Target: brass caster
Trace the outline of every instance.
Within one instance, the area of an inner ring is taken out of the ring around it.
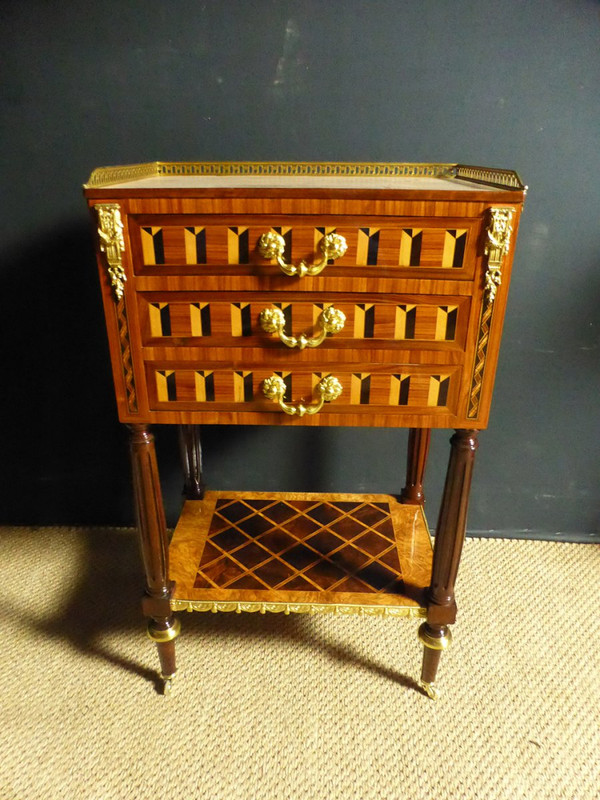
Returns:
[[[420,680],[418,682],[419,687],[425,692],[430,699],[434,700],[438,700],[440,696],[440,690],[436,687],[434,683],[430,683]]]
[[[162,694],[167,697],[171,695],[173,686],[173,682],[176,674],[166,676],[162,676],[163,682],[163,687]]]

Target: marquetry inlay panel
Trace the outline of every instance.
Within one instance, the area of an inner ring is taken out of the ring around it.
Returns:
[[[461,371],[454,367],[418,368],[408,366],[398,367],[398,371],[380,371],[337,369],[333,371],[309,371],[302,367],[292,370],[271,369],[264,367],[254,369],[190,368],[158,368],[150,363],[147,367],[151,407],[161,408],[166,406],[187,408],[205,405],[225,406],[245,404],[252,410],[272,411],[272,403],[263,396],[262,387],[264,380],[274,374],[279,375],[286,383],[285,401],[290,402],[302,401],[310,402],[320,381],[332,373],[341,381],[343,392],[339,399],[326,408],[334,412],[342,407],[385,407],[399,411],[422,408],[434,412],[455,407]]]
[[[284,596],[288,602],[303,604],[318,602],[335,604],[415,606],[423,603],[431,561],[431,544],[421,508],[400,506],[393,498],[383,495],[332,495],[208,492],[203,503],[187,502],[173,538],[170,553],[178,600],[228,602],[276,602]],[[262,610],[249,606],[238,610]]]
[[[195,588],[290,589],[296,591],[333,590],[355,592],[397,591],[401,587],[402,578],[388,503],[324,502],[305,500],[280,500],[221,498],[217,503],[195,581]]]
[[[116,310],[121,357],[121,364],[123,377],[125,385],[126,395],[128,408],[131,413],[137,413],[138,407],[135,382],[135,378],[132,361],[129,327],[124,297],[117,301]]]
[[[383,221],[378,225],[350,227],[346,224],[326,225],[271,225],[254,221],[247,225],[201,224],[203,220],[193,220],[199,224],[174,224],[164,221],[164,217],[154,217],[148,224],[132,225],[133,247],[140,255],[138,269],[142,272],[153,272],[152,267],[181,267],[180,273],[203,272],[202,268],[269,264],[258,254],[257,245],[262,233],[273,231],[283,236],[285,243],[284,259],[289,262],[314,258],[323,237],[331,232],[345,237],[348,247],[346,253],[335,261],[336,266],[432,270],[439,270],[461,277],[468,264],[468,248],[470,239],[476,236],[473,221],[461,220],[452,223],[441,220],[435,226],[423,224],[423,220],[408,221],[400,225]]]
[[[485,366],[491,326],[494,308],[492,303],[486,300],[482,309],[481,319],[477,343],[475,361],[472,378],[467,416],[471,419],[476,419],[479,411]]]
[[[210,338],[212,343],[256,337],[265,344],[277,337],[264,332],[259,321],[261,311],[266,308],[277,307],[282,310],[286,319],[286,331],[294,335],[313,332],[324,309],[331,304],[301,300],[290,302],[277,302],[276,297],[266,295],[248,300],[208,300],[205,292],[203,301],[193,295],[180,300],[181,294],[172,299],[168,293],[139,295],[144,339],[146,343],[160,339],[164,344],[185,345],[192,338]],[[344,299],[336,300],[334,307],[345,314],[346,322],[342,330],[327,338],[321,347],[334,346],[338,343],[354,339],[367,339],[409,343],[427,342],[461,346],[464,342],[471,298],[459,297],[440,298],[434,303],[431,298],[408,297],[406,302],[392,302],[375,299],[371,302],[358,302]]]

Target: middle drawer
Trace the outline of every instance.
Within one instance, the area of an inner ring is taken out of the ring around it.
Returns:
[[[328,298],[323,294],[308,295],[287,292],[278,298],[276,293],[210,293],[138,292],[138,303],[142,345],[150,348],[173,347],[256,347],[288,350],[317,347],[324,349],[370,348],[370,344],[405,349],[419,348],[464,351],[471,308],[471,298],[467,296],[424,295],[373,295],[332,293]]]

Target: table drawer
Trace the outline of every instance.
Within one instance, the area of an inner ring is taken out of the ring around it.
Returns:
[[[135,275],[253,275],[257,278],[284,274],[275,259],[261,256],[259,244],[262,234],[276,233],[282,237],[285,248],[281,259],[296,268],[303,260],[310,269],[316,264],[327,261],[322,272],[323,276],[341,276],[422,277],[467,280],[474,276],[478,244],[482,221],[478,218],[370,218],[260,217],[201,217],[193,215],[138,215],[129,218],[129,232]],[[322,238],[331,233],[344,237],[347,247],[342,256],[326,261],[321,252]],[[303,290],[305,285],[310,288],[310,274],[302,278],[290,277],[290,288]]]
[[[472,298],[463,296],[396,295],[392,296],[329,294],[329,302],[321,295],[286,294],[160,293],[137,293],[142,345],[157,347],[260,347],[298,350],[306,348],[341,349],[353,346],[377,345],[411,347],[427,346],[442,349],[464,349]]]
[[[408,413],[457,414],[462,371],[460,366],[399,364],[391,365],[362,364],[331,366],[311,366],[301,365],[282,370],[281,365],[233,368],[225,363],[196,365],[153,362],[145,364],[150,410],[229,411],[271,412],[281,410],[282,417],[287,416],[276,399],[268,399],[264,392],[266,380],[278,375],[285,385],[284,404],[296,407],[303,404],[309,415],[321,397],[318,385],[326,378],[333,375],[339,382],[342,394],[324,405],[318,414],[363,415],[379,411],[400,415]]]

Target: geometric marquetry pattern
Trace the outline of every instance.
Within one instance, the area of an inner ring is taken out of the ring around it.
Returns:
[[[447,406],[452,379],[452,375],[414,372],[387,374],[363,372],[343,372],[335,369],[333,373],[341,381],[343,389],[341,396],[331,407],[342,405],[365,406],[397,406],[439,408]],[[272,372],[263,370],[259,371],[223,369],[210,370],[182,369],[155,369],[156,398],[161,403],[249,403],[258,400],[263,406],[267,402],[262,391],[264,381]],[[277,375],[283,379],[286,386],[285,402],[313,401],[317,398],[316,385],[331,373],[294,373],[278,371]]]
[[[228,237],[227,241],[228,263],[233,264],[248,264],[250,260],[249,257],[249,231],[247,227],[238,227],[236,226],[227,228]]]
[[[362,228],[358,230],[357,239],[357,245],[356,264],[362,266],[373,265],[377,265],[380,233],[379,228]]]
[[[213,402],[215,399],[215,393],[214,372],[210,370],[197,370],[194,372],[195,384],[195,399],[199,402]]]
[[[455,336],[458,308],[457,306],[439,306],[437,310],[436,328],[435,339],[439,341],[442,340],[453,340]]]
[[[442,267],[459,268],[462,266],[467,236],[467,230],[445,230],[444,246],[442,260]]]
[[[134,373],[131,355],[131,348],[129,338],[129,332],[127,316],[124,297],[121,297],[116,306],[116,312],[121,354],[121,361],[127,397],[128,408],[130,412],[137,413],[137,402]]]
[[[431,305],[399,304],[396,309],[394,336],[395,340],[419,340],[454,341],[458,317],[458,306],[454,305],[436,306]]]
[[[283,259],[287,261],[291,260],[292,248],[292,228],[288,226],[286,227],[277,226],[272,228],[272,230],[282,236],[284,240],[285,245],[283,255]]]
[[[197,226],[164,225],[160,226],[141,226],[140,231],[143,264],[148,265],[241,265],[262,261],[257,251],[257,243],[263,233],[272,230],[283,236],[285,243],[284,260],[289,261],[320,258],[319,245],[324,235],[336,232],[345,237],[349,250],[335,262],[340,265],[458,269],[463,268],[468,238],[468,229],[437,227],[424,228],[378,227],[344,228],[340,227],[299,227]]]
[[[415,340],[417,306],[414,304],[403,304],[396,307],[396,313],[394,338],[400,340]]]
[[[302,302],[274,303],[265,299],[247,302],[224,302],[146,301],[147,329],[151,337],[245,337],[256,336],[263,339],[266,335],[259,322],[260,313],[264,308],[275,305],[283,311],[286,322],[285,331],[294,335],[308,331],[318,324],[319,317],[327,304]],[[390,341],[424,341],[455,342],[459,316],[459,305],[411,304],[391,304],[335,302],[335,306],[346,315],[345,328],[326,341],[345,339],[378,339]]]
[[[176,376],[174,370],[156,370],[156,375],[157,397],[160,402],[172,402],[177,400],[176,381]]]
[[[482,309],[482,313],[475,356],[475,360],[468,406],[467,417],[470,419],[476,419],[478,415],[486,360],[489,337],[494,307],[492,302],[487,298]]]
[[[150,303],[148,307],[150,322],[150,329],[152,337],[170,336],[171,332],[170,309],[169,304],[164,302],[160,303]]]
[[[396,405],[407,405],[409,396],[411,376],[409,375],[398,374],[391,376],[390,385],[390,389],[389,404],[393,406]]]
[[[448,394],[450,380],[450,376],[440,375],[436,375],[429,378],[429,393],[427,405],[432,407],[435,406],[446,406]]]
[[[205,302],[189,303],[189,319],[190,327],[189,334],[192,336],[211,336],[211,323],[210,304]]]
[[[423,233],[421,229],[407,229],[402,229],[399,253],[399,265],[407,267],[410,266],[419,266],[420,262],[421,249]]]
[[[367,593],[400,593],[404,587],[388,502],[249,499],[218,498],[208,535],[197,570],[195,588],[202,589],[209,588],[253,590],[283,589],[293,591],[329,591]]]
[[[354,373],[351,377],[351,397],[350,402],[353,404],[357,404],[368,405],[370,400],[371,375],[366,373]]]
[[[249,402],[254,399],[253,384],[253,377],[252,372],[240,370],[233,373],[234,383],[234,400],[237,402]]]
[[[231,335],[235,337],[243,337],[252,335],[252,319],[250,303],[237,302],[230,305],[231,323]]]
[[[376,311],[374,303],[360,303],[353,306],[353,335],[355,339],[373,338],[374,334],[375,317]]]
[[[354,305],[354,338],[374,338],[375,314],[375,306],[372,302]]]
[[[165,258],[164,237],[163,228],[159,227],[141,227],[141,238],[144,263],[150,265],[159,265],[165,263]]]
[[[206,228],[194,226],[192,227],[186,227],[184,233],[186,264],[206,264]]]

